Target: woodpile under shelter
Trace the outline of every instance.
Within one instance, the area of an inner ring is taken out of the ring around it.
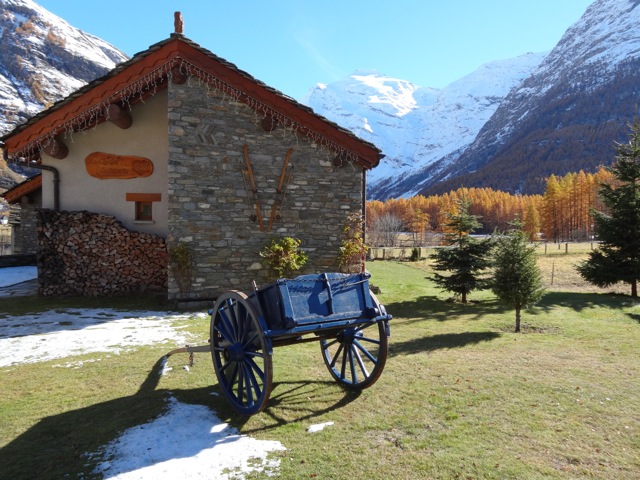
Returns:
[[[37,245],[40,295],[116,295],[149,290],[166,291],[168,298],[210,299],[227,289],[247,290],[255,279],[258,285],[267,281],[267,271],[258,253],[273,236],[290,236],[300,239],[309,259],[302,273],[336,270],[346,216],[364,211],[367,170],[376,166],[382,157],[379,149],[184,37],[181,27],[167,39],[153,45],[22,124],[2,138],[6,160],[25,162],[41,170],[41,207],[37,211]],[[175,251],[188,252],[188,261],[168,254]]]

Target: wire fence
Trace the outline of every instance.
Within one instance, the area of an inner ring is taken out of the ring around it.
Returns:
[[[441,246],[436,242],[429,245],[415,246],[370,247],[368,253],[368,260],[391,260],[426,259],[437,248]],[[557,255],[584,254],[598,247],[597,242],[554,243],[537,242],[533,244],[536,248],[537,255],[546,255],[550,256]]]

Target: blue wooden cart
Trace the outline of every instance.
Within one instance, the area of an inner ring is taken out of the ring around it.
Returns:
[[[272,389],[272,362],[273,348],[302,342],[319,341],[323,360],[333,378],[342,386],[349,389],[363,389],[373,385],[383,371],[388,352],[389,322],[391,317],[369,289],[369,273],[354,274],[323,273],[278,280],[247,295],[238,291],[229,291],[218,297],[211,312],[210,335],[210,349],[218,382],[229,403],[239,412],[249,415],[259,412],[266,406]]]

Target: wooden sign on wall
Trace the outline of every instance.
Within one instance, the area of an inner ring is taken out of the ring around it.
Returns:
[[[127,179],[143,177],[149,177],[153,172],[153,164],[150,159],[143,157],[123,155],[118,155],[101,152],[94,152],[85,157],[85,164],[88,174],[93,177],[101,179]]]

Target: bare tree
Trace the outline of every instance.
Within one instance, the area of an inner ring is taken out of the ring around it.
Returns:
[[[402,228],[402,220],[394,214],[386,213],[378,217],[370,220],[367,239],[370,246],[375,246],[394,247],[399,245],[399,234]]]

